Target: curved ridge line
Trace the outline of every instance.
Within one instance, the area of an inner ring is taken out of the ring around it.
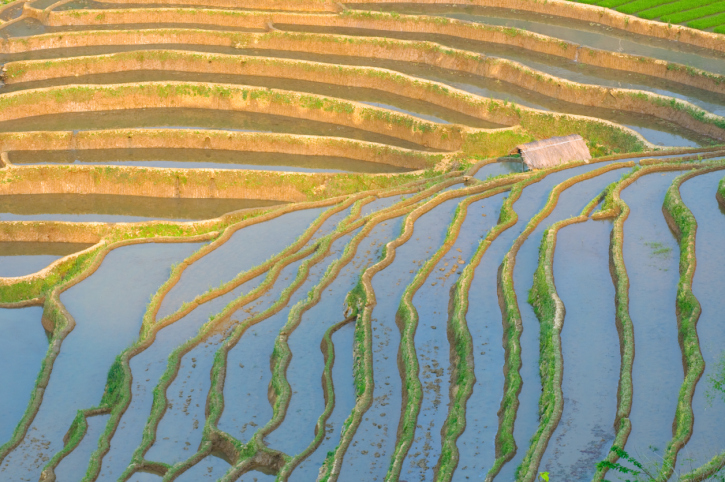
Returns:
[[[414,296],[428,278],[432,270],[445,254],[449,252],[455,243],[467,216],[467,209],[473,203],[506,191],[509,187],[501,187],[481,194],[468,197],[459,203],[446,235],[444,243],[426,262],[417,272],[412,282],[407,286],[400,303],[396,317],[401,334],[398,358],[401,369],[401,376],[403,383],[403,397],[402,401],[403,411],[399,424],[397,441],[389,468],[385,477],[385,481],[395,481],[399,478],[403,463],[412,444],[423,395],[421,391],[422,387],[419,377],[419,367],[414,339],[419,319],[418,313],[413,303]]]
[[[548,216],[556,205],[560,194],[574,184],[582,180],[586,180],[606,172],[626,166],[634,166],[633,161],[623,163],[614,163],[568,179],[556,185],[551,191],[545,205],[527,224],[525,228],[515,241],[503,260],[499,270],[499,279],[498,283],[499,299],[503,319],[506,360],[504,369],[505,377],[504,394],[499,412],[499,428],[496,439],[496,460],[486,477],[487,482],[493,479],[505,464],[513,458],[517,450],[513,432],[516,414],[519,404],[518,396],[521,390],[522,380],[519,372],[521,367],[520,352],[520,337],[523,330],[517,295],[514,289],[513,273],[518,251],[528,237],[544,218]],[[537,182],[550,174],[561,170],[561,167],[539,173],[533,182]],[[517,221],[519,216],[514,213]]]
[[[701,306],[692,288],[697,263],[696,250],[697,222],[691,211],[684,203],[681,197],[680,188],[683,183],[697,176],[720,170],[725,169],[725,161],[720,166],[705,168],[678,176],[667,190],[662,208],[665,219],[678,240],[680,251],[679,269],[680,273],[676,300],[679,340],[685,373],[678,397],[678,402],[673,423],[673,437],[666,447],[658,479],[667,480],[671,477],[676,465],[679,452],[687,443],[691,437],[694,426],[694,414],[692,404],[695,389],[705,369],[705,362],[700,348],[697,325],[701,312]]]

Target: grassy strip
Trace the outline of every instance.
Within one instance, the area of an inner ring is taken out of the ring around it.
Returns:
[[[612,446],[625,447],[632,428],[629,416],[631,411],[633,394],[632,371],[634,356],[634,328],[629,312],[629,279],[623,257],[623,228],[630,211],[629,207],[621,198],[621,192],[636,181],[639,177],[656,172],[696,169],[709,166],[710,163],[686,162],[684,163],[666,163],[642,167],[636,167],[619,181],[610,185],[605,191],[605,198],[600,210],[591,217],[596,220],[614,218],[610,246],[610,268],[615,289],[616,324],[619,333],[621,358],[619,384],[617,397],[618,401],[617,411],[614,424],[616,433]],[[598,465],[593,480],[602,481],[610,464],[614,463],[620,458],[615,451],[610,451],[604,461]]]
[[[528,223],[503,259],[499,272],[499,301],[502,313],[504,329],[504,344],[506,360],[504,368],[505,376],[504,394],[499,412],[499,428],[496,439],[496,459],[487,477],[494,478],[500,470],[515,454],[517,449],[513,434],[515,419],[519,403],[518,396],[521,389],[522,380],[519,372],[521,367],[520,346],[520,339],[522,331],[522,322],[513,280],[513,275],[517,252],[539,223],[549,215],[556,205],[561,192],[576,183],[622,167],[635,165],[631,162],[610,164],[598,169],[573,177],[559,184],[552,189],[545,205]],[[573,166],[564,165],[553,169],[537,173],[530,181],[538,182],[549,174]],[[502,217],[510,212],[516,222],[519,218],[508,203],[502,207]],[[528,470],[529,451],[522,464],[517,469],[517,478],[521,473],[522,468]],[[527,184],[522,183],[513,188],[511,198],[516,192],[516,198],[520,197],[520,192]],[[536,445],[541,431],[535,434],[530,446]]]
[[[143,240],[119,241],[109,244],[103,244],[95,249],[88,251],[90,255],[83,269],[79,269],[71,276],[65,277],[55,285],[42,292],[41,296],[44,301],[43,319],[53,325],[53,332],[49,339],[50,344],[42,363],[30,401],[27,408],[9,440],[0,447],[0,464],[10,452],[18,446],[25,436],[42,403],[44,391],[49,381],[54,363],[60,351],[63,340],[75,328],[75,322],[71,315],[66,311],[59,298],[62,292],[79,283],[88,277],[98,269],[106,255],[112,250],[120,247],[147,241]],[[184,240],[189,242],[209,239],[205,235]],[[179,242],[171,238],[158,238],[157,242]]]
[[[311,208],[333,204],[340,199],[331,199],[326,201],[284,206],[280,208],[226,215],[214,220],[191,223],[150,223],[143,225],[117,226],[104,237],[103,241],[92,248],[77,255],[68,256],[58,263],[51,265],[51,269],[39,276],[23,277],[14,282],[0,283],[0,303],[8,304],[41,298],[54,287],[72,282],[99,262],[111,249],[135,243],[154,242],[191,242],[216,238],[220,232],[226,232],[225,236],[230,236],[235,231],[252,223],[261,222],[301,209]]]
[[[357,396],[356,404],[344,425],[340,441],[336,449],[329,453],[321,469],[319,481],[337,481],[341,467],[342,459],[365,413],[372,403],[373,387],[372,362],[372,341],[371,318],[373,309],[376,304],[375,294],[371,284],[373,276],[393,263],[396,248],[409,240],[412,235],[415,222],[418,218],[438,205],[448,200],[511,184],[522,177],[529,177],[525,174],[521,176],[508,176],[471,187],[448,191],[433,198],[415,209],[407,216],[400,236],[386,244],[381,254],[381,260],[363,272],[359,286],[348,296],[348,305],[351,309],[359,311],[359,300],[366,300],[356,326],[356,352],[354,357],[355,363],[355,381]]]
[[[223,322],[228,321],[235,312],[250,301],[254,295],[259,295],[269,290],[277,280],[282,270],[290,264],[312,255],[300,268],[296,279],[283,292],[278,300],[269,308],[263,312],[247,319],[242,325],[246,326],[266,319],[283,308],[293,293],[306,278],[310,263],[314,260],[318,261],[323,253],[323,243],[317,243],[306,248],[291,254],[278,262],[260,285],[247,295],[243,295],[226,306],[223,311],[216,316],[212,316],[200,329],[196,336],[175,349],[169,357],[166,370],[154,390],[154,397],[150,414],[143,432],[143,438],[122,478],[126,478],[132,474],[145,463],[144,457],[155,441],[157,428],[168,406],[166,391],[177,375],[183,355],[206,338],[217,327]]]
[[[268,271],[267,277],[255,290],[232,301],[217,317],[213,317],[200,330],[197,336],[175,350],[170,356],[167,368],[154,391],[152,410],[141,444],[144,449],[137,458],[135,452],[132,464],[144,465],[143,455],[151,445],[155,436],[155,428],[166,409],[165,389],[169,386],[177,374],[181,358],[184,354],[204,338],[213,327],[223,322],[240,307],[260,297],[272,286],[284,266],[309,254],[313,248],[300,251],[313,235],[329,217],[349,206],[352,200],[348,200],[327,210],[291,245],[279,254],[267,261],[239,275],[232,280],[195,298],[191,303],[185,303],[174,313],[157,322],[156,315],[165,296],[177,283],[186,267],[212,251],[228,240],[237,229],[229,229],[214,243],[203,248],[203,251],[187,259],[182,265],[175,267],[168,281],[157,291],[146,312],[139,340],[121,354],[120,361],[124,375],[122,382],[116,383],[121,387],[109,421],[99,443],[99,447],[92,456],[85,480],[94,480],[100,472],[102,458],[110,448],[110,441],[124,412],[130,403],[132,377],[129,364],[130,359],[152,344],[158,331],[162,328],[184,317],[201,304],[231,291],[246,282]],[[110,371],[108,386],[112,386]],[[152,433],[147,430],[150,426],[154,426]],[[158,420],[154,420],[154,415],[158,416]]]
[[[533,481],[537,477],[538,467],[549,441],[560,421],[563,410],[562,380],[563,376],[563,356],[561,344],[561,335],[565,314],[565,308],[556,290],[553,273],[553,264],[558,232],[561,228],[577,223],[585,222],[598,203],[604,198],[604,192],[587,204],[580,215],[556,222],[543,233],[539,253],[539,263],[534,275],[534,280],[528,299],[540,323],[540,376],[542,383],[542,393],[539,403],[539,428],[521,465],[521,469],[526,471],[517,480]]]
[[[353,375],[356,392],[357,401],[352,413],[344,422],[341,430],[340,441],[334,451],[329,451],[319,471],[318,482],[327,482],[338,479],[341,466],[342,458],[355,432],[356,427],[352,428],[359,403],[363,408],[365,403],[362,398],[368,390],[368,385],[373,380],[368,380],[365,374],[365,353],[372,353],[372,334],[364,328],[361,316],[368,302],[366,293],[361,276],[360,280],[354,289],[349,292],[344,303],[356,319],[353,343]]]
[[[230,459],[236,461],[228,476],[232,478],[242,472],[246,471],[258,456],[270,451],[261,442],[264,435],[261,430],[254,435],[248,444],[244,445],[233,437],[220,431],[217,425],[224,407],[223,390],[226,371],[226,359],[228,351],[235,345],[246,329],[241,325],[225,342],[217,352],[212,373],[212,384],[207,401],[208,415],[205,425],[205,438],[213,441],[212,445],[225,452]],[[379,213],[370,215],[363,219],[350,224],[346,223],[338,227],[335,239],[364,225],[364,233],[379,222],[403,214],[395,205]],[[458,180],[454,179],[449,181],[439,182],[418,183],[418,188],[424,191],[397,205],[409,206],[446,187],[455,184]],[[358,235],[354,241],[348,244],[346,251],[336,265],[341,269],[343,265],[339,262],[347,257],[351,259],[357,246],[364,236]],[[281,470],[286,466],[294,467],[302,458],[284,457],[280,460],[273,452],[271,457],[276,457]],[[277,401],[281,398],[279,394],[284,392],[284,383],[272,379],[278,394]],[[281,404],[275,403],[273,420],[281,420]],[[334,278],[329,268],[322,282],[329,283]],[[267,424],[263,430],[273,427]],[[280,375],[277,371],[272,377]]]
[[[512,206],[519,198],[524,187],[541,179],[538,177],[534,180],[525,180],[511,188],[511,193],[504,202],[498,224],[490,230],[479,245],[470,262],[464,269],[453,289],[452,306],[449,321],[449,330],[452,338],[451,345],[456,347],[451,362],[453,369],[451,383],[451,401],[448,415],[442,433],[442,447],[440,459],[437,464],[436,481],[447,482],[451,480],[459,460],[459,453],[456,442],[466,427],[466,404],[471,395],[475,381],[475,374],[473,367],[472,339],[467,326],[466,315],[468,311],[469,293],[475,272],[488,248],[500,234],[514,225],[518,218]]]
[[[679,279],[676,302],[679,337],[679,341],[683,356],[685,374],[678,398],[678,402],[673,425],[673,437],[665,450],[659,476],[660,480],[667,480],[672,476],[679,451],[689,440],[692,434],[694,419],[692,400],[696,386],[705,369],[705,362],[702,356],[697,331],[697,323],[702,309],[691,287],[696,267],[696,244],[697,222],[691,211],[682,201],[680,187],[684,182],[698,175],[705,174],[717,169],[725,169],[725,162],[718,167],[699,170],[679,176],[675,179],[665,195],[663,206],[663,212],[680,245]]]
[[[203,247],[180,264],[173,267],[169,278],[159,289],[150,302],[143,319],[139,339],[135,343],[120,354],[110,371],[105,392],[100,407],[107,409],[111,415],[100,438],[97,450],[92,453],[85,479],[95,479],[100,472],[102,459],[110,448],[110,443],[122,416],[130,403],[132,376],[129,364],[131,358],[152,344],[158,331],[180,319],[201,304],[229,292],[243,283],[270,270],[280,258],[301,248],[327,218],[353,202],[349,200],[326,211],[307,230],[288,250],[260,265],[239,275],[232,280],[215,289],[196,297],[191,303],[185,303],[176,312],[156,322],[156,316],[166,294],[177,284],[186,268],[227,241],[236,231],[253,223],[271,220],[284,212],[274,212],[262,217],[233,225],[227,229],[212,243]],[[62,458],[76,447],[65,446],[57,461],[55,457],[46,465],[45,470],[52,471]],[[252,295],[257,297],[262,296],[262,291]]]
[[[468,207],[473,203],[505,191],[509,187],[502,187],[482,194],[468,197],[459,203],[443,243],[433,256],[419,269],[411,283],[405,288],[398,310],[396,321],[401,332],[401,338],[398,359],[401,370],[403,385],[403,396],[402,401],[403,411],[399,424],[397,439],[391,462],[385,480],[397,480],[400,476],[403,463],[413,442],[418,417],[423,396],[421,383],[419,377],[419,365],[415,345],[415,336],[419,319],[418,313],[413,303],[414,296],[425,282],[436,265],[455,243],[467,214]]]
[[[680,477],[680,482],[701,482],[707,480],[719,473],[725,468],[725,452],[715,456],[708,462],[702,466]]]

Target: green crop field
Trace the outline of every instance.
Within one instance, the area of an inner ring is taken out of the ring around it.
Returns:
[[[584,0],[576,0],[582,3],[614,9],[622,13],[634,15],[647,19],[673,24],[681,24],[695,29],[710,30],[719,33],[725,33],[725,1],[710,0]]]

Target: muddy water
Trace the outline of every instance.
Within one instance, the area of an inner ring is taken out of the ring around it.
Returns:
[[[24,37],[42,34],[46,32],[46,28],[40,21],[33,18],[29,18],[25,17],[9,25],[7,25],[0,29],[0,37],[4,38],[15,37]]]
[[[501,342],[503,335],[501,317],[497,294],[497,272],[504,256],[517,236],[522,232],[529,219],[542,208],[552,187],[568,178],[595,168],[596,164],[566,170],[549,176],[525,189],[520,199],[513,205],[520,219],[513,227],[501,234],[488,249],[475,273],[469,296],[468,324],[473,340],[476,383],[467,405],[467,427],[457,442],[461,457],[453,480],[483,479],[495,460],[494,442],[498,426],[497,412],[500,406],[504,380],[503,375],[504,352]]]
[[[601,25],[565,18],[506,9],[486,8],[470,6],[448,6],[395,5],[385,6],[364,4],[355,6],[356,9],[379,10],[393,10],[400,13],[438,15],[492,25],[499,25],[518,28],[577,43],[590,47],[652,57],[672,62],[676,62],[719,73],[725,73],[725,55],[715,52],[670,41],[632,34]]]
[[[274,77],[243,75],[192,73],[173,71],[133,71],[107,74],[88,75],[22,83],[3,86],[0,92],[9,92],[18,90],[72,84],[130,83],[142,81],[166,81],[207,82],[237,84],[311,93],[357,101],[383,108],[393,110],[434,122],[447,123],[458,123],[476,127],[490,128],[499,126],[443,107],[380,90],[346,86],[340,86],[326,83]]]
[[[514,434],[518,450],[514,459],[505,466],[497,480],[505,481],[522,460],[528,448],[530,440],[537,430],[539,425],[538,404],[541,392],[541,383],[539,369],[539,322],[531,306],[527,301],[529,292],[533,284],[534,273],[538,266],[539,249],[544,230],[553,223],[579,214],[586,204],[593,199],[611,183],[619,179],[626,170],[616,170],[603,174],[592,179],[580,182],[561,193],[558,203],[550,215],[544,219],[525,241],[518,252],[514,269],[514,286],[516,291],[523,327],[521,338],[521,367],[522,387],[519,397],[519,405],[514,428]]]
[[[159,310],[158,320],[177,310],[183,302],[187,302],[211,288],[233,279],[238,274],[260,264],[281,251],[303,233],[309,225],[319,216],[323,209],[309,209],[286,214],[265,222],[254,224],[241,229],[234,233],[229,240],[187,268],[174,288],[168,293]]]
[[[107,165],[171,168],[243,169],[300,172],[359,172],[368,173],[391,172],[403,172],[409,170],[386,164],[339,157],[311,156],[277,153],[265,153],[204,149],[102,149],[98,150],[52,151],[18,151],[8,154],[12,163],[27,165],[59,164]]]
[[[294,134],[342,137],[399,146],[414,149],[430,150],[420,145],[392,137],[352,128],[331,124],[274,115],[201,109],[169,108],[141,109],[45,115],[0,122],[0,131],[73,130],[119,129],[126,128],[176,128],[213,129],[246,132],[276,132]]]
[[[23,2],[19,2],[16,5],[5,10],[0,14],[0,18],[4,21],[8,21],[18,17],[22,14],[23,8]]]
[[[151,409],[153,397],[153,389],[166,368],[169,354],[183,342],[195,336],[200,328],[212,315],[216,315],[229,303],[242,294],[250,291],[260,284],[263,277],[259,276],[227,294],[201,305],[180,320],[160,330],[151,346],[130,360],[130,366],[133,378],[132,387],[132,398],[129,406],[122,416],[118,427],[111,442],[110,451],[104,458],[102,463],[101,480],[116,480],[131,461],[132,454],[141,441],[142,433]]]
[[[87,244],[65,243],[23,242],[0,242],[0,277],[9,277],[22,276],[34,273],[46,267],[53,262],[65,256],[85,249],[91,246]]]
[[[174,480],[181,482],[214,481],[218,480],[226,473],[230,466],[227,462],[220,458],[212,455],[208,456],[178,477]]]
[[[7,62],[17,60],[46,59],[94,55],[99,55],[118,52],[138,51],[140,47],[137,43],[128,45],[114,45],[81,47],[63,48],[41,49],[11,54],[0,54],[0,62]],[[188,45],[190,44],[143,44],[143,49],[148,50],[175,50],[229,54],[230,55],[238,54],[239,50],[232,47],[220,46]]]
[[[680,190],[684,202],[694,214],[697,221],[696,252],[698,261],[693,282],[693,292],[700,302],[702,310],[697,326],[701,350],[706,364],[706,370],[697,387],[693,401],[693,408],[695,416],[693,435],[688,443],[682,450],[678,459],[677,472],[684,473],[702,465],[725,449],[725,437],[721,429],[725,414],[725,397],[714,388],[712,379],[719,373],[718,366],[725,355],[725,335],[722,328],[722,314],[725,310],[725,304],[720,283],[722,278],[721,269],[725,260],[725,254],[722,249],[722,241],[725,237],[725,216],[714,197],[719,182],[724,174],[722,170],[696,177],[683,184]]]
[[[55,194],[0,195],[0,221],[40,221],[99,222],[142,222],[156,219],[182,221],[208,219],[219,217],[223,214],[243,209],[272,206],[282,204],[277,201],[246,199],[193,199],[163,198],[136,196]]]
[[[417,220],[412,238],[396,250],[396,256],[392,264],[373,278],[372,283],[376,294],[377,304],[373,310],[371,323],[373,332],[373,367],[374,381],[373,404],[367,412],[344,459],[340,475],[341,480],[352,479],[354,471],[366,471],[366,480],[384,480],[396,442],[402,399],[402,390],[397,355],[400,344],[400,331],[396,323],[396,318],[401,296],[407,286],[413,279],[417,270],[435,251],[443,241],[446,231],[459,200],[454,198],[434,208]]]
[[[63,459],[55,471],[57,480],[82,480],[86,473],[88,462],[93,451],[97,450],[97,440],[103,431],[110,416],[108,415],[100,415],[88,418],[88,429],[83,439],[73,452]]]
[[[447,331],[450,290],[487,231],[497,223],[499,212],[505,193],[471,204],[456,242],[451,249],[438,263],[425,283],[414,296],[413,303],[419,315],[419,324],[415,336],[415,346],[420,366],[420,377],[423,387],[423,399],[417,422],[418,429],[402,470],[401,477],[406,480],[433,480],[433,468],[440,456],[442,427],[448,414],[451,372],[450,363],[451,347],[448,342]]]
[[[336,279],[322,295],[319,303],[310,309],[302,319],[306,326],[313,325],[315,334],[306,329],[296,330],[294,337],[295,346],[290,345],[293,355],[288,372],[288,380],[297,387],[297,393],[293,393],[289,410],[290,420],[278,430],[292,431],[299,417],[297,409],[303,409],[306,422],[302,438],[309,444],[314,434],[314,424],[324,409],[320,384],[321,369],[307,376],[303,374],[305,360],[313,357],[321,359],[321,354],[314,348],[321,341],[320,328],[344,320],[344,301],[347,293],[355,287],[362,272],[378,260],[382,247],[399,233],[402,218],[379,223],[360,244],[353,259],[340,273]],[[342,328],[332,336],[335,349],[335,360],[332,373],[335,396],[335,405],[326,426],[326,434],[320,447],[301,463],[291,475],[290,480],[300,482],[314,480],[328,452],[334,450],[339,441],[341,427],[355,406],[355,390],[352,376],[354,323]],[[312,387],[305,387],[301,382],[309,377],[314,380]],[[317,402],[314,407],[304,407],[303,401],[309,399]],[[299,349],[305,341],[313,348]],[[286,443],[274,432],[273,437],[281,443]],[[375,202],[380,209],[386,199]]]
[[[48,348],[48,342],[47,335],[41,324],[42,307],[29,307],[20,309],[0,309],[0,329],[2,333],[0,340],[0,383],[5,393],[14,395],[0,397],[0,440],[4,443],[10,439],[14,430],[24,413],[34,387],[36,378],[42,362]],[[4,466],[0,471],[0,477],[4,477]]]
[[[141,29],[154,29],[159,27],[177,29],[197,29],[240,32],[263,32],[265,30],[245,27],[213,25],[202,23],[134,23],[114,24],[78,25],[48,26],[33,18],[27,17],[0,29],[0,37],[6,38],[19,37],[24,37],[49,33],[60,33],[64,32],[108,30]]]
[[[108,254],[98,271],[90,277],[61,295],[61,300],[75,319],[76,326],[63,343],[61,352],[55,362],[50,380],[44,394],[43,403],[24,441],[3,462],[2,468],[10,479],[18,480],[22,477],[37,478],[44,463],[63,446],[63,437],[72,422],[77,410],[94,406],[100,401],[106,381],[107,374],[116,354],[136,339],[148,297],[168,278],[171,263],[180,261],[198,248],[199,244],[145,244],[119,248]]]
[[[28,5],[38,9],[44,9],[58,2],[58,0],[37,0],[33,2],[28,3],[30,4]]]
[[[554,260],[554,274],[557,291],[566,308],[566,315],[561,336],[564,361],[564,370],[562,386],[564,395],[564,409],[561,420],[550,441],[538,470],[549,472],[552,480],[563,480],[575,482],[591,480],[598,462],[605,457],[614,438],[614,420],[616,413],[620,362],[618,333],[615,324],[614,289],[609,271],[609,240],[612,227],[611,222],[588,222],[563,228],[559,231]],[[587,289],[596,285],[596,290]]]
[[[118,30],[131,29],[135,30],[146,29],[169,28],[174,29],[199,29],[215,31],[226,31],[255,33],[262,33],[267,31],[263,29],[233,26],[213,25],[205,23],[182,23],[159,22],[155,23],[135,23],[79,25],[51,26],[45,26],[45,33],[56,33],[80,31],[111,30]]]
[[[672,427],[679,390],[683,379],[682,355],[679,347],[675,303],[678,279],[678,258],[679,248],[662,215],[661,209],[665,192],[679,172],[646,175],[621,193],[622,199],[629,205],[631,212],[624,225],[623,254],[630,282],[630,314],[634,327],[634,337],[636,349],[633,368],[633,399],[631,415],[632,429],[625,450],[641,461],[659,460],[659,454],[654,454],[650,451],[655,448],[661,454],[672,435]]]

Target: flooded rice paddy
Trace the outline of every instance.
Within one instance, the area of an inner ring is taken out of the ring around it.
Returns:
[[[301,1],[292,5],[266,0],[236,7],[216,0],[171,4],[21,1],[0,9],[0,60],[4,65],[0,106],[0,481],[240,481],[533,482],[542,471],[553,481],[626,480],[615,468],[636,466],[611,449],[624,449],[658,480],[718,481],[725,466],[725,370],[722,261],[725,232],[725,105],[723,49],[661,39],[587,22],[499,7]],[[530,170],[516,147],[535,139],[581,133],[594,159]],[[640,67],[614,61],[595,67],[562,51],[564,41],[578,52],[589,49],[642,56]],[[506,78],[502,67],[529,77]]]

